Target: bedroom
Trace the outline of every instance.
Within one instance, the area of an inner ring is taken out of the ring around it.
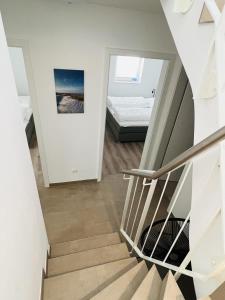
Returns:
[[[40,160],[37,140],[33,114],[32,102],[31,95],[29,87],[29,83],[24,56],[24,49],[21,47],[8,46],[9,51],[10,59],[12,65],[13,73],[16,85],[18,98],[18,102],[20,107],[21,115],[23,122],[28,144],[32,159],[34,165],[38,165],[38,161]],[[43,181],[42,174],[40,168],[34,167],[35,174],[40,177],[41,181]]]
[[[111,55],[110,58],[106,106],[107,106],[105,132],[103,163],[103,176],[118,173],[123,169],[137,168],[139,166],[146,136],[151,120],[151,116],[156,104],[155,97],[156,97],[158,85],[163,65],[164,60],[132,56],[127,56]]]

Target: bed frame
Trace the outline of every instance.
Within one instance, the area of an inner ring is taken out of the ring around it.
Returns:
[[[148,126],[142,126],[138,127],[133,126],[129,127],[124,127],[120,126],[111,113],[107,107],[107,109],[106,122],[111,131],[116,142],[144,142],[147,134]]]

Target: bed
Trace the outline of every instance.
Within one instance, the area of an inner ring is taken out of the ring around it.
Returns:
[[[107,125],[110,129],[113,135],[116,142],[141,142],[145,141],[146,136],[152,111],[154,104],[154,98],[132,97],[112,97],[108,96],[107,105],[107,115],[106,119]]]
[[[34,122],[31,105],[30,98],[29,96],[18,96],[18,100],[20,104],[22,117],[24,124],[24,126],[28,142],[29,146],[31,142],[32,141],[32,137],[34,133],[35,129]]]

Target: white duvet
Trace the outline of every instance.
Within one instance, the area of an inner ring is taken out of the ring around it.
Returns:
[[[152,109],[151,107],[145,108],[128,108],[114,107],[113,112],[114,115],[116,119],[120,122],[139,122],[137,121],[149,122],[151,115]]]
[[[128,108],[135,108],[139,107],[140,108],[153,107],[154,105],[154,98],[135,97],[114,97],[108,96],[108,107],[113,108],[113,111],[115,107]]]

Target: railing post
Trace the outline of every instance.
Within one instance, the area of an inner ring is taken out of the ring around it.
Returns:
[[[157,178],[156,180],[152,180],[151,184],[147,197],[143,210],[139,224],[134,241],[134,247],[138,245],[139,240],[142,233],[144,224],[146,219],[151,202],[153,197],[154,193],[158,180]]]
[[[206,6],[210,13],[216,25],[217,23],[218,25],[218,23],[220,19],[221,13],[216,2],[214,1],[216,0],[205,0],[205,2]]]
[[[156,242],[152,251],[150,258],[152,258],[156,248],[158,245],[160,239],[162,235],[168,221],[172,213],[174,207],[176,203],[179,198],[180,193],[182,189],[187,177],[192,166],[192,163],[189,163],[186,170],[185,169],[185,173],[182,179],[181,183],[179,187],[175,192],[175,194],[173,202],[168,212],[168,214],[165,221],[163,226],[159,234]]]
[[[129,226],[129,223],[133,207],[135,200],[137,190],[139,181],[139,177],[137,177],[137,178],[134,190],[132,199],[131,204],[129,210],[128,217],[126,222],[125,231],[127,231]]]
[[[129,205],[132,189],[134,181],[134,176],[130,176],[129,181],[126,197],[124,207],[122,218],[121,225],[120,229],[123,230],[124,230],[124,227],[127,213]]]
[[[139,199],[138,204],[135,215],[132,226],[130,234],[130,237],[132,237],[134,229],[134,228],[138,214],[140,206],[144,191],[146,186],[150,186],[151,184],[152,183],[147,183],[145,182],[147,181],[145,177],[143,180],[142,186],[143,184],[142,189]]]
[[[146,236],[144,243],[141,250],[143,252],[144,249],[149,235],[153,225],[158,212],[160,206],[163,199],[164,193],[165,195],[165,191],[167,187],[167,186],[171,173],[170,171],[167,176],[166,181],[163,188],[159,201],[156,208],[155,212],[151,221],[151,223],[149,227],[149,229]]]

